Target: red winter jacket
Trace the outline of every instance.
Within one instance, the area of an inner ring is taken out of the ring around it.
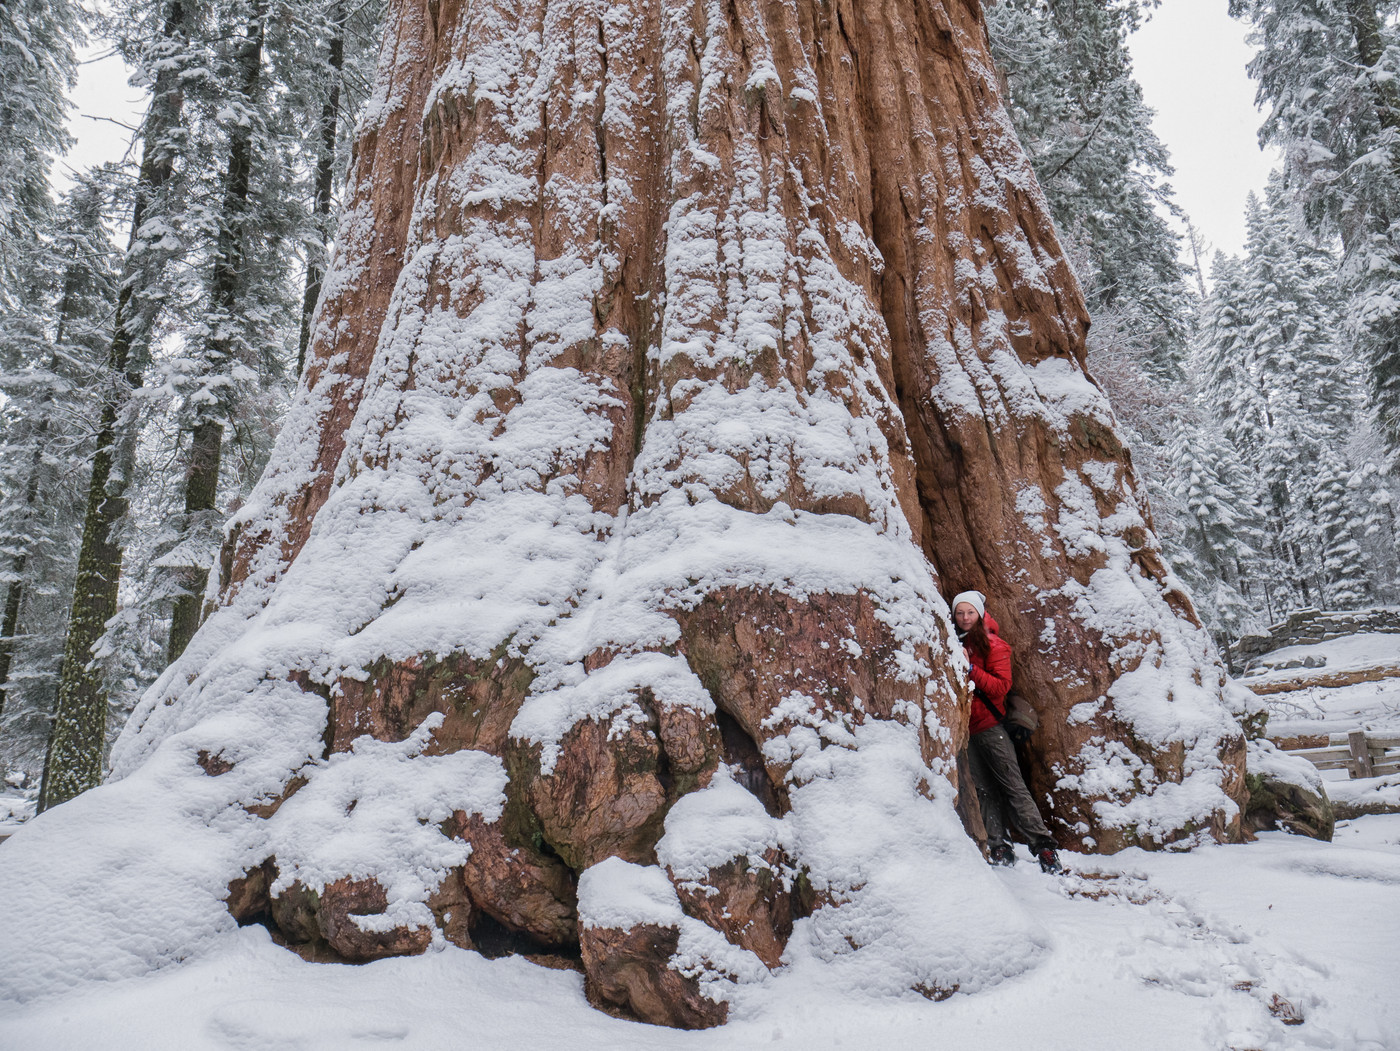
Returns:
[[[968,656],[971,663],[970,673],[974,686],[987,696],[999,711],[1004,711],[1005,699],[1012,686],[1011,651],[1009,645],[999,636],[997,622],[988,613],[983,619],[990,645],[985,661],[969,649]],[[974,695],[971,704],[969,733],[975,734],[999,725],[997,720],[982,701]]]

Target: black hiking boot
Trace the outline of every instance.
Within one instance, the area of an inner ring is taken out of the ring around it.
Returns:
[[[1015,857],[1013,848],[1008,844],[1000,844],[991,847],[989,853],[989,863],[994,866],[1004,866],[1009,867],[1015,865]]]
[[[1036,852],[1035,856],[1038,861],[1043,872],[1049,874],[1063,874],[1065,869],[1059,858],[1055,849],[1050,846],[1045,846]]]

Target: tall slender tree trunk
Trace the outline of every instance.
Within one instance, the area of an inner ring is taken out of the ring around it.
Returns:
[[[138,283],[144,267],[134,259],[149,205],[173,175],[175,159],[166,140],[182,118],[183,96],[177,70],[166,69],[158,73],[145,126],[142,162],[138,173],[126,260],[107,360],[108,379],[104,390],[75,587],[61,668],[53,725],[50,732],[38,805],[40,811],[62,802],[99,783],[109,699],[99,673],[91,665],[93,648],[117,608],[117,591],[124,551],[115,530],[130,505],[125,492],[130,477],[132,440],[124,413],[130,392],[141,385],[141,369],[132,349],[146,335],[153,319],[137,306]],[[185,12],[182,0],[173,0],[162,29],[166,39],[177,39],[184,30]]]
[[[319,123],[320,140],[315,187],[313,226],[317,236],[315,242],[307,245],[307,266],[300,332],[297,372],[299,378],[304,371],[306,355],[311,335],[312,316],[319,297],[325,272],[327,244],[329,240],[334,170],[344,61],[345,4],[338,0],[332,7],[332,34],[327,47],[326,68],[329,72],[327,91]]]
[[[239,293],[244,287],[244,246],[253,162],[253,127],[246,121],[235,124],[230,137],[224,196],[219,217],[219,233],[208,298],[217,317],[229,320],[239,309]],[[216,511],[224,425],[231,404],[222,396],[212,403],[201,402],[196,411],[187,466],[184,505],[184,532],[211,528],[210,519]],[[168,644],[168,657],[172,662],[181,655],[199,625],[209,565],[186,566],[176,571],[180,591],[174,602]],[[250,110],[256,101],[261,71],[267,0],[257,0],[235,55],[238,100]],[[217,328],[210,341],[207,363],[212,372],[227,372],[233,362],[229,337]]]

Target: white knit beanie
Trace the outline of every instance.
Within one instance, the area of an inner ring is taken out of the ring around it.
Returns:
[[[958,604],[966,603],[972,606],[980,617],[985,616],[985,596],[978,590],[961,592],[954,597],[950,605],[951,611],[956,611]]]

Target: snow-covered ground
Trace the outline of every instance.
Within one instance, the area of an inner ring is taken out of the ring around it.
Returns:
[[[1261,696],[1270,713],[1267,732],[1273,740],[1344,735],[1359,728],[1373,735],[1400,736],[1400,673],[1367,682],[1338,687],[1308,686]],[[1400,668],[1400,634],[1371,633],[1345,637],[1318,644],[1287,647],[1271,652],[1258,660],[1255,674],[1244,675],[1239,681],[1248,687],[1292,681],[1305,684],[1323,674]],[[1346,777],[1345,771],[1326,771],[1323,775],[1328,781]]]
[[[1280,694],[1265,695],[1264,700],[1271,713],[1268,728],[1269,737],[1286,737],[1343,734],[1359,728],[1374,734],[1400,735],[1400,676],[1335,688],[1309,687]]]
[[[994,873],[1031,919],[1030,932],[1047,949],[1029,970],[986,991],[932,1003],[914,994],[895,1000],[857,988],[837,989],[814,961],[802,961],[742,995],[727,1026],[703,1033],[675,1032],[612,1019],[586,1005],[580,974],[545,969],[518,958],[491,961],[455,948],[360,966],[308,964],[274,944],[260,926],[216,936],[194,959],[136,978],[86,984],[21,1004],[5,1001],[4,953],[0,950],[0,1051],[202,1051],[338,1051],[565,1045],[590,1048],[973,1048],[997,1045],[1063,1051],[1204,1051],[1327,1048],[1343,1051],[1400,1051],[1400,1000],[1394,960],[1400,941],[1400,813],[1340,822],[1332,844],[1271,832],[1253,843],[1156,854],[1133,850],[1111,857],[1067,856],[1072,875],[1048,878],[1027,862]],[[1335,689],[1315,688],[1267,696],[1271,736],[1338,733],[1357,728],[1400,735],[1400,677]],[[1328,669],[1356,666],[1379,652],[1374,638],[1358,637],[1270,655],[1271,662],[1324,657]],[[1390,791],[1400,804],[1400,778],[1349,783],[1341,771],[1325,773],[1333,799]],[[1400,659],[1400,636],[1385,636],[1386,657]],[[22,828],[0,808],[0,836]]]
[[[592,1010],[584,1001],[581,975],[538,967],[516,957],[493,961],[455,948],[360,966],[308,964],[272,943],[261,927],[233,931],[198,959],[138,979],[89,984],[50,1000],[0,1006],[0,1047],[8,1051],[200,1051],[340,1051],[476,1047],[739,1048],[971,1048],[995,1046],[1082,1051],[1328,1048],[1343,1051],[1400,1050],[1395,954],[1400,941],[1400,814],[1342,823],[1332,844],[1272,832],[1247,845],[1204,847],[1189,853],[1125,852],[1110,858],[1069,857],[1075,874],[1060,878],[1042,875],[1026,861],[996,874],[1039,925],[1050,948],[1042,963],[986,992],[932,1003],[912,993],[905,999],[873,998],[852,987],[838,993],[795,968],[755,991],[723,1029],[688,1034],[620,1021]]]
[[[19,825],[34,816],[35,800],[12,790],[0,793],[0,837],[4,837],[16,830]]]
[[[1400,736],[1400,674],[1342,687],[1307,686],[1289,691],[1264,695],[1262,700],[1270,712],[1267,734],[1271,739],[1323,738],[1360,729],[1374,736]],[[1381,667],[1400,667],[1400,634],[1372,634],[1350,636],[1312,645],[1287,647],[1265,655],[1259,663],[1274,670],[1239,680],[1246,686],[1290,680],[1305,681],[1324,673],[1366,670]],[[1400,807],[1400,775],[1352,780],[1346,770],[1320,771],[1332,802],[1351,808]]]
[[[1258,659],[1240,682],[1251,687],[1297,681],[1303,682],[1334,673],[1361,672],[1391,668],[1400,669],[1400,633],[1363,633],[1314,644],[1285,647],[1271,652]],[[1289,692],[1290,700],[1313,693],[1324,695],[1333,691],[1314,688]],[[1393,697],[1389,712],[1393,721],[1400,725],[1400,697]]]

